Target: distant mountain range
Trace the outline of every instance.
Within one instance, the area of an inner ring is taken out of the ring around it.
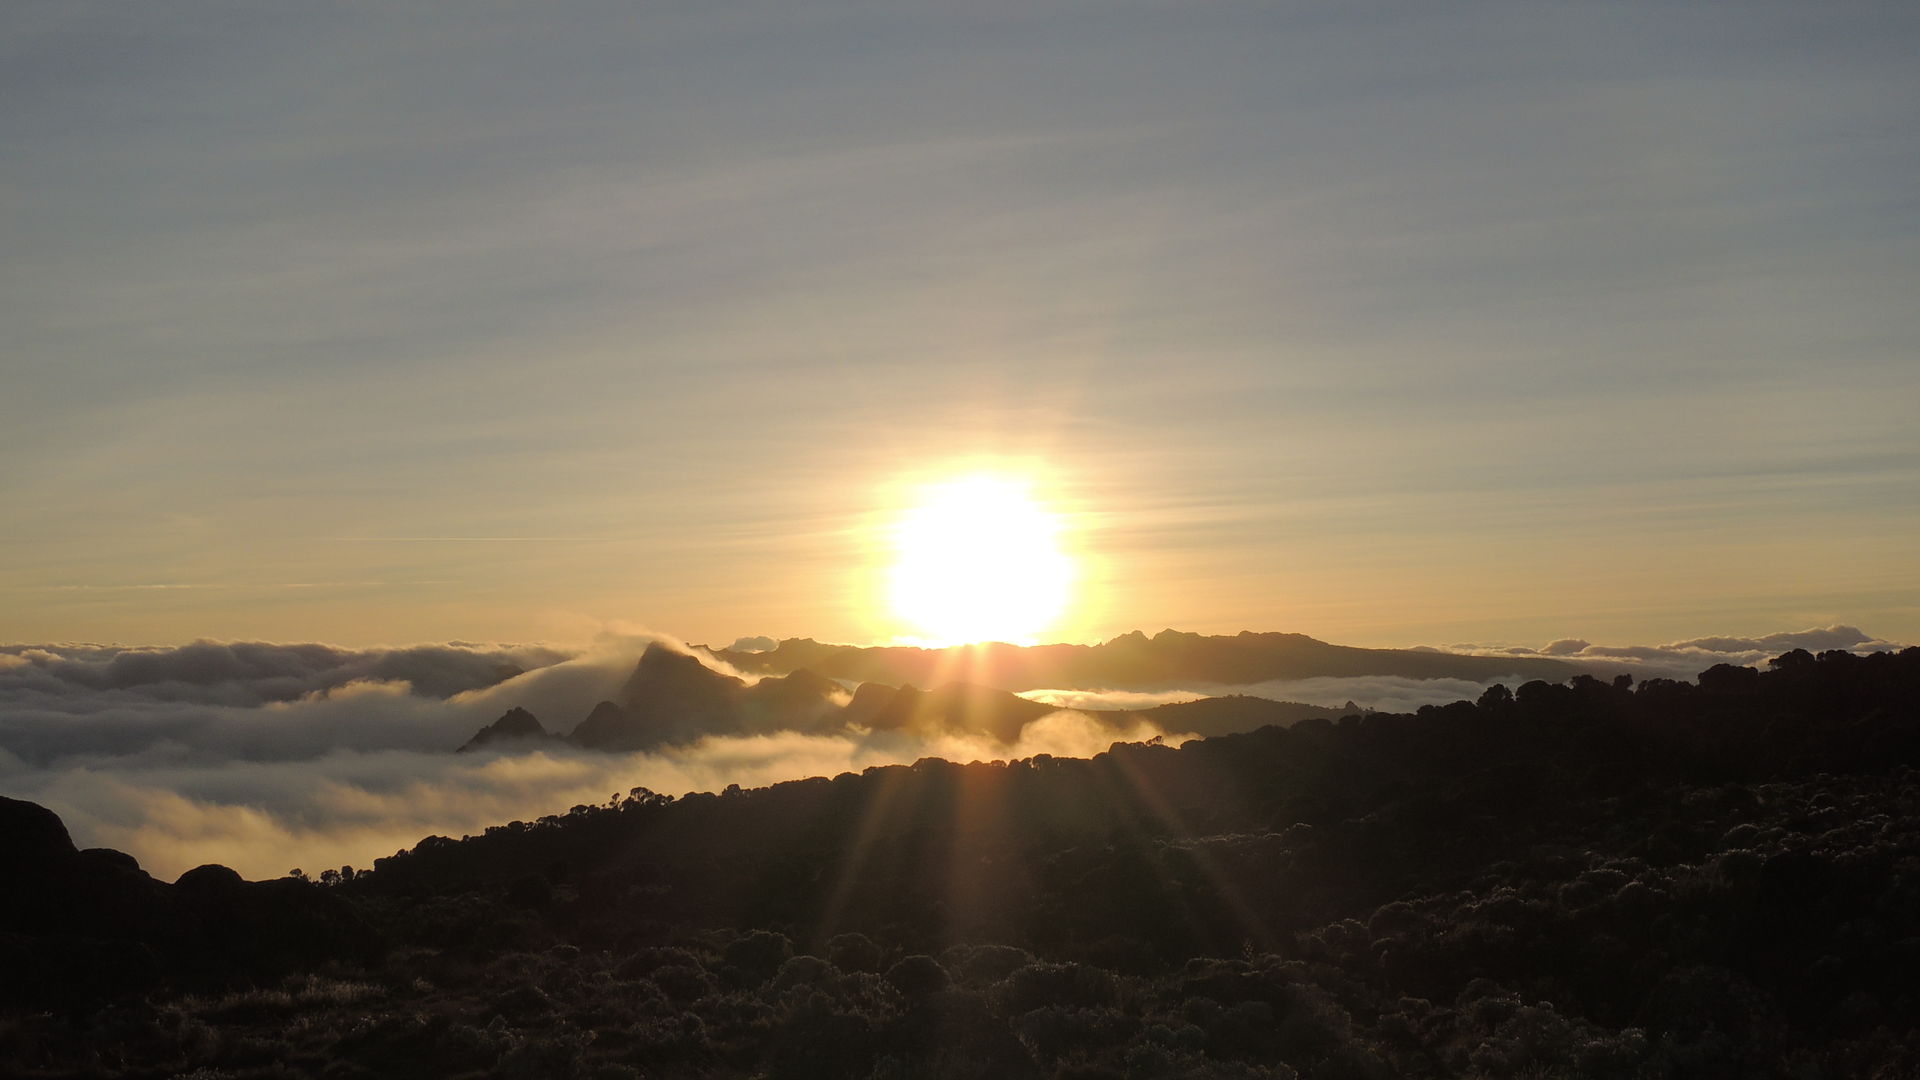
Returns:
[[[702,650],[739,670],[763,677],[752,683],[706,666],[698,657],[657,644],[649,646],[615,701],[603,701],[563,737],[520,707],[475,734],[461,750],[561,740],[580,747],[619,752],[688,744],[708,735],[735,736],[785,731],[819,734],[862,732],[985,735],[1011,746],[1027,725],[1058,709],[1017,696],[1017,690],[1233,686],[1322,675],[1563,681],[1579,670],[1568,663],[1541,658],[1465,656],[1418,650],[1361,649],[1332,645],[1303,635],[1245,633],[1231,637],[1210,637],[1167,630],[1150,638],[1136,631],[1097,646],[1057,645],[1030,647],[994,644],[935,650],[903,647],[863,648],[789,638],[767,653]],[[1119,732],[1145,720],[1164,732],[1210,736],[1364,712],[1352,702],[1336,707],[1227,695],[1143,710],[1079,710]]]
[[[984,686],[948,684],[931,691],[869,684],[850,692],[838,683],[805,669],[751,683],[710,668],[694,656],[655,643],[646,649],[617,701],[602,701],[564,737],[550,732],[528,711],[516,707],[471,738],[463,750],[511,742],[533,744],[557,738],[584,748],[620,752],[686,744],[708,735],[735,736],[781,731],[826,734],[854,729],[910,731],[919,734],[984,731],[1011,743],[1024,725],[1055,708]]]
[[[1372,649],[1334,645],[1302,634],[1245,632],[1231,636],[1206,636],[1167,629],[1150,637],[1138,630],[1097,645],[1058,644],[1027,647],[996,643],[929,649],[910,647],[861,647],[820,643],[806,638],[781,640],[770,652],[707,651],[744,672],[779,675],[805,669],[830,678],[860,682],[929,685],[958,680],[1011,691],[1042,689],[1186,688],[1203,685],[1247,685],[1266,681],[1320,677],[1393,676],[1419,679],[1456,678],[1477,681],[1501,679],[1564,681],[1583,669],[1575,664],[1542,657],[1472,656],[1420,649]]]

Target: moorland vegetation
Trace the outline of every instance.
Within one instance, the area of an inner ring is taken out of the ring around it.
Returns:
[[[923,1077],[1197,1078],[1905,1076],[1920,1065],[1920,648],[1894,654],[1786,653],[1761,670],[1720,664],[1692,680],[1534,682],[1411,714],[1370,713],[1171,746],[1123,743],[1094,758],[919,764],[677,798],[640,789],[461,839],[433,837],[374,865],[255,883],[207,866],[166,885],[116,851],[76,851],[57,817],[29,803],[0,803],[8,875],[0,886],[0,1064],[26,1076]]]

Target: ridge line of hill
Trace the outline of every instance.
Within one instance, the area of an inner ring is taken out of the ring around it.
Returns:
[[[911,646],[847,646],[800,638],[781,640],[772,651],[756,652],[704,648],[710,655],[746,673],[784,675],[803,668],[834,679],[892,684],[967,681],[1005,690],[1148,688],[1177,683],[1233,685],[1326,676],[1395,676],[1420,679],[1459,678],[1481,681],[1498,678],[1563,680],[1586,669],[1569,661],[1537,656],[1477,656],[1418,649],[1375,649],[1336,645],[1303,634],[1244,631],[1236,635],[1202,635],[1168,629],[1151,636],[1137,630],[1095,645],[1059,644],[1024,646],[993,642],[934,649]]]

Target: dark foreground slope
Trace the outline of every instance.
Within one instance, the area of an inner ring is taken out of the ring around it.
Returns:
[[[366,961],[380,956],[381,937],[344,895],[291,880],[247,883],[227,867],[209,865],[190,870],[173,883],[160,882],[144,872],[132,856],[106,848],[76,849],[61,819],[37,804],[0,797],[0,1000],[0,1008],[80,1008],[127,993],[226,985],[238,980],[275,978],[334,960]]]
[[[1896,655],[1788,654],[1766,671],[1717,667],[1693,683],[1536,683],[1420,714],[1305,723],[1181,747],[1121,746],[1095,759],[960,765],[937,762],[676,800],[643,791],[463,841],[433,838],[329,890],[385,935],[386,955],[270,976],[236,970],[221,988],[199,980],[140,999],[0,1020],[0,1061],[39,1075],[165,1075],[204,1066],[219,1075],[876,1077],[1905,1076],[1920,1068],[1920,792],[1920,649]]]

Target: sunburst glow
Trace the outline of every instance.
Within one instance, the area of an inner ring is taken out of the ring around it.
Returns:
[[[975,474],[923,487],[915,504],[900,520],[894,534],[896,557],[890,577],[893,612],[913,628],[917,639],[936,646],[992,640],[1026,644],[1053,626],[1067,608],[1075,575],[1074,561],[1063,551],[1063,519],[1035,498],[1031,483],[1020,478],[994,474]]]

